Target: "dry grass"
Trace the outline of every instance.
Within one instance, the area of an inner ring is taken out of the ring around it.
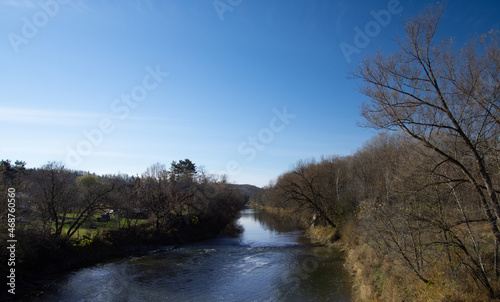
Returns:
[[[347,256],[347,268],[351,274],[353,282],[353,301],[404,301],[433,302],[441,301],[444,302],[466,302],[489,301],[500,301],[489,299],[487,292],[470,283],[464,278],[457,281],[452,280],[443,270],[437,270],[432,273],[430,279],[431,283],[426,284],[422,281],[412,272],[394,255],[387,254],[383,256],[377,255],[374,249],[367,244],[362,244],[348,250]]]
[[[425,275],[431,282],[427,284],[420,280],[397,253],[392,253],[379,247],[372,248],[378,244],[357,225],[356,218],[342,224],[342,229],[334,229],[328,226],[318,226],[307,230],[306,235],[310,238],[323,244],[329,244],[333,242],[342,249],[346,251],[346,267],[351,275],[353,290],[353,301],[362,301],[399,302],[404,301],[427,302],[459,302],[500,301],[500,300],[491,300],[485,290],[477,286],[465,270],[452,279],[448,262],[444,257],[433,266]],[[474,231],[485,247],[491,246],[493,240],[490,229],[482,223],[474,226]],[[291,215],[282,209],[265,207],[266,211],[283,216]],[[460,236],[467,238],[466,230],[461,226],[455,230],[461,232]],[[342,236],[340,241],[335,241],[340,232]],[[500,284],[493,284],[494,288],[500,289]],[[492,251],[488,251],[487,256],[491,258]],[[459,259],[453,259],[455,263]]]
[[[370,241],[361,234],[357,233],[359,230],[354,223],[347,223],[342,230],[342,247],[347,250],[346,267],[351,274],[353,285],[353,301],[397,301],[436,302],[434,301],[452,302],[500,301],[490,299],[487,292],[483,288],[479,288],[471,279],[469,275],[465,272],[456,276],[454,281],[450,276],[450,268],[444,260],[437,263],[430,272],[426,272],[426,276],[431,282],[427,284],[418,278],[414,272],[409,269],[398,255],[385,252],[377,251],[368,243]],[[492,284],[496,289],[500,288],[499,284]]]
[[[321,244],[328,245],[332,243],[338,238],[337,231],[337,230],[329,226],[315,226],[317,227],[307,229],[305,235],[308,239],[309,238],[314,241]]]

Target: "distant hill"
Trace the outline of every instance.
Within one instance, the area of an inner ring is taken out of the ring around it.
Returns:
[[[231,184],[231,186],[232,186],[241,193],[244,197],[246,202],[259,190],[262,189],[258,187],[253,185],[245,184]]]

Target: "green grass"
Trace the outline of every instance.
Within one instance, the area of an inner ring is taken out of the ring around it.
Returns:
[[[110,231],[114,230],[118,230],[120,226],[124,227],[127,219],[117,217],[112,215],[108,222],[98,222],[97,219],[101,217],[101,213],[96,213],[98,214],[94,214],[92,219],[88,220],[80,226],[80,228],[73,234],[72,239],[75,239],[85,235],[95,236],[102,232]],[[65,235],[74,221],[70,220],[66,221],[63,227],[62,234]],[[76,218],[78,214],[74,213],[70,213],[66,215],[66,218]],[[148,221],[144,219],[140,219],[137,221],[137,225],[142,224]],[[132,220],[131,225],[135,225],[135,220]],[[55,226],[53,224],[53,229]]]

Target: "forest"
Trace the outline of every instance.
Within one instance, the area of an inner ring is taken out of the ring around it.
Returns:
[[[314,234],[328,234],[328,240],[341,242],[347,253],[347,266],[353,277],[354,297],[360,301],[484,301],[498,298],[500,270],[499,256],[500,180],[500,66],[499,31],[493,31],[458,47],[451,38],[438,39],[438,25],[445,6],[437,4],[404,24],[405,36],[399,40],[400,50],[393,54],[377,54],[366,57],[349,76],[361,83],[361,91],[367,98],[361,109],[365,127],[371,127],[381,132],[350,156],[331,156],[301,161],[259,193],[254,202],[290,215],[312,230],[327,229]]]
[[[101,176],[87,172],[68,170],[62,163],[50,162],[39,168],[27,169],[24,161],[0,160],[0,184],[2,192],[12,192],[13,202],[10,207],[8,202],[1,203],[0,214],[2,222],[2,240],[15,239],[15,259],[9,260],[9,249],[2,249],[0,255],[4,263],[12,262],[15,267],[18,293],[26,293],[41,286],[46,275],[61,272],[112,258],[139,254],[159,245],[175,245],[209,238],[219,234],[235,235],[240,231],[235,221],[248,198],[235,186],[228,184],[225,178],[208,175],[188,159],[171,162],[170,169],[159,163],[151,165],[141,176],[133,177],[121,174]]]

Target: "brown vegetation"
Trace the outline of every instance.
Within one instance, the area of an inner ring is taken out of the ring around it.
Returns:
[[[298,220],[305,221],[312,227],[319,225],[335,230],[348,250],[347,265],[353,275],[355,298],[361,301],[484,301],[497,299],[500,295],[499,233],[500,151],[500,65],[499,32],[494,32],[457,50],[452,40],[434,41],[443,7],[438,5],[429,8],[422,14],[405,23],[406,36],[400,43],[400,51],[391,55],[378,54],[366,57],[352,76],[363,81],[362,92],[371,99],[361,107],[367,126],[386,131],[399,131],[399,134],[379,134],[352,156],[323,158],[319,161],[302,162],[290,171],[280,176],[257,200],[261,203],[294,211]]]

